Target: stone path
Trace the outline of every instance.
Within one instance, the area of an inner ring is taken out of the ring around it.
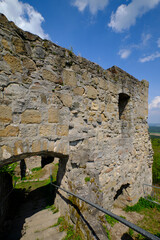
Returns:
[[[22,234],[23,234],[22,238],[19,239],[24,240],[54,240],[60,240],[65,237],[66,233],[64,232],[59,232],[59,226],[54,227],[53,225],[55,224],[60,216],[59,212],[54,214],[53,213],[53,212],[47,209],[45,209],[33,215],[25,220],[25,224],[23,225],[23,229]]]
[[[46,198],[48,192],[47,192],[43,190],[42,192],[42,188],[46,188],[48,186],[44,186],[41,188],[33,191],[29,193],[29,194],[24,201],[22,201],[20,206],[14,212],[14,216],[15,216],[11,222],[6,228],[3,234],[3,236],[0,236],[0,240],[60,240],[64,238],[66,234],[65,232],[59,232],[59,226],[54,227],[53,224],[57,223],[58,219],[60,216],[59,212],[55,213],[53,213],[50,209],[46,209],[46,207],[48,203]],[[51,203],[49,204],[54,204],[54,199],[52,199]],[[15,200],[18,201],[18,196],[17,194]],[[13,204],[13,209],[15,206],[13,202]]]

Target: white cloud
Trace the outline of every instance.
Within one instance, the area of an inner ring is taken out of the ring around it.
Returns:
[[[0,0],[0,12],[4,14],[10,21],[13,21],[16,25],[24,30],[38,35],[43,38],[48,38],[50,37],[46,34],[44,32],[41,25],[44,20],[44,19],[41,14],[34,9],[31,5],[24,3],[18,0]]]
[[[123,4],[118,7],[115,13],[112,13],[110,23],[107,25],[110,27],[115,31],[117,32],[121,32],[129,28],[136,23],[136,19],[144,14],[150,10],[156,7],[160,1],[160,0],[132,0],[132,2],[127,5]]]
[[[149,105],[149,110],[156,109],[154,108],[159,108],[160,110],[160,96],[156,96]]]
[[[160,49],[160,37],[157,41],[157,44]]]
[[[74,0],[73,3],[73,5],[77,7],[80,12],[81,10],[81,12],[85,10],[86,7],[89,7],[89,9],[92,14],[96,14],[98,10],[103,10],[107,5],[109,1],[110,0]]]
[[[118,54],[118,56],[119,54],[121,58],[124,59],[128,58],[130,56],[131,52],[131,50],[127,49],[121,49]]]
[[[160,58],[160,52],[157,52],[155,53],[143,58],[141,58],[138,60],[142,63],[146,62],[153,61],[157,58]]]
[[[148,34],[142,33],[142,44],[143,46],[147,45],[148,41],[151,39],[152,35],[150,34]]]
[[[142,33],[141,38],[141,42],[140,42],[137,44],[130,44],[127,48],[123,48],[118,52],[118,56],[119,54],[121,58],[124,59],[128,58],[135,49],[142,49],[147,46],[149,40],[151,39],[152,35],[150,34]]]

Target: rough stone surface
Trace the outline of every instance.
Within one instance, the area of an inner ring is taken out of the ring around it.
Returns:
[[[40,123],[41,121],[41,113],[39,111],[35,110],[26,110],[26,111],[22,113],[21,118],[21,122],[25,124],[27,124]]]
[[[18,72],[22,72],[22,67],[20,61],[20,59],[12,55],[8,54],[4,56],[4,59],[8,64],[10,66],[13,73]]]
[[[11,107],[5,106],[6,105],[1,105],[0,108],[0,122],[3,123],[10,123],[12,120],[12,111]]]
[[[59,121],[59,110],[57,108],[51,107],[48,111],[48,122],[51,123],[58,123]]]
[[[81,57],[77,57],[71,52],[37,36],[21,30],[8,20],[0,13],[0,47],[1,51],[0,74],[0,166],[35,155],[50,155],[61,159],[59,166],[58,181],[61,186],[74,192],[110,210],[114,204],[134,204],[143,194],[143,183],[152,184],[152,149],[149,137],[147,120],[148,114],[148,81],[139,81],[121,69],[115,66],[107,70]],[[63,215],[67,210],[77,226],[83,225],[76,212],[63,201],[62,197],[57,200]],[[93,225],[99,226],[98,215],[84,203],[83,207],[81,202],[76,202],[87,220],[94,216],[96,221]],[[88,229],[82,227],[82,232],[87,234]],[[88,176],[89,182],[85,181]]]

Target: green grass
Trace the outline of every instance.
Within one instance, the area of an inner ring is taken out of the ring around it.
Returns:
[[[67,229],[67,234],[65,238],[63,239],[66,240],[73,240],[71,239],[76,240],[81,240],[81,237],[77,234],[76,234],[74,229],[73,226],[70,225]]]
[[[106,233],[109,240],[111,240],[110,232],[109,231],[105,225],[103,225],[103,229],[104,228]]]
[[[56,207],[53,203],[52,205],[48,205],[44,208],[50,210],[54,213],[52,214],[54,214],[58,212],[59,211],[57,207],[56,209]]]
[[[129,235],[132,237],[134,233],[134,230],[130,228],[129,229]]]
[[[41,167],[36,167],[31,170],[32,172],[36,172],[42,169]]]
[[[59,217],[57,221],[58,222],[53,225],[54,227],[60,225],[62,222],[63,224],[65,220],[63,216],[61,217]]]
[[[118,221],[112,217],[108,215],[105,215],[105,217],[106,221],[111,225],[112,228],[115,224],[115,223],[119,222]]]
[[[22,179],[22,181],[22,182],[18,182],[17,184],[17,188],[24,188],[33,190],[44,185],[48,184],[50,181],[50,179],[45,180],[41,181],[38,179],[43,178],[44,174],[45,176],[46,171],[45,169],[40,167],[37,167],[32,169],[32,174],[29,175]],[[53,182],[56,181],[58,169],[58,164],[54,164],[53,167],[52,175],[53,181]],[[27,180],[33,180],[33,182],[28,181],[27,183]],[[16,176],[13,177],[16,178]],[[25,179],[25,182],[23,182],[24,181]]]
[[[127,206],[124,210],[128,212],[131,211],[133,212],[134,211],[139,213],[144,216],[142,220],[139,221],[136,225],[155,235],[159,234],[160,222],[160,205],[158,205],[147,200],[143,198],[140,198],[138,202],[133,206]],[[135,235],[136,233],[134,232],[134,239],[147,239],[145,238],[139,234],[137,235]]]
[[[21,189],[19,188],[24,189],[26,189],[26,191],[31,191],[41,187],[49,184],[50,183],[50,179],[47,179],[42,181],[38,181],[28,182],[30,181],[26,182],[22,181],[23,182],[18,182],[15,187],[17,189]]]
[[[153,183],[156,184],[160,184],[160,137],[156,136],[151,136],[152,145],[154,153],[153,158],[154,159],[152,169]]]
[[[134,205],[132,206],[128,206],[123,209],[127,212],[132,211],[138,212],[138,213],[142,211],[142,210],[153,209],[158,209],[156,210],[160,212],[160,205],[159,205],[155,203],[153,203],[141,197],[138,202]]]
[[[82,240],[79,234],[75,232],[73,225],[68,224],[68,222],[66,221],[64,216],[60,216],[62,217],[59,217],[57,223],[53,225],[54,227],[59,226],[59,230],[60,232],[65,231],[66,231],[66,236],[62,239],[65,240]]]

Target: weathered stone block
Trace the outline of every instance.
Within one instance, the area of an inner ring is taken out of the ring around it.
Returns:
[[[105,80],[101,78],[100,77],[99,83],[99,87],[105,90],[107,90],[107,84],[106,80]]]
[[[42,75],[44,80],[47,80],[51,82],[58,83],[59,83],[60,80],[59,79],[56,74],[46,69],[44,69]]]
[[[54,149],[54,152],[56,152],[66,155],[70,154],[69,153],[69,143],[68,142],[60,141],[56,141]]]
[[[48,141],[47,140],[43,140],[42,145],[42,151],[47,151],[48,149]]]
[[[18,155],[23,153],[23,146],[22,141],[17,141],[16,143],[15,141],[14,148],[14,155]]]
[[[57,108],[51,107],[48,111],[48,122],[51,123],[58,123],[59,121],[59,109]]]
[[[24,43],[20,38],[14,37],[12,39],[12,43],[13,43],[15,47],[16,53],[25,53],[25,47]]]
[[[111,103],[110,103],[108,104],[107,105],[107,112],[112,113],[114,110],[115,105]]]
[[[49,143],[48,151],[52,151],[53,153],[54,149],[55,142],[51,141]]]
[[[8,146],[5,145],[1,147],[2,155],[3,159],[7,159],[11,157],[12,155],[12,148]]]
[[[41,150],[41,142],[38,140],[36,140],[32,142],[32,152],[40,152]]]
[[[47,100],[46,95],[42,93],[41,96],[41,103],[47,104]]]
[[[0,108],[0,122],[8,123],[12,122],[12,111],[11,107],[3,105],[1,105]]]
[[[43,47],[41,46],[37,46],[36,44],[36,46],[33,50],[34,57],[38,58],[39,59],[44,59],[46,54]]]
[[[26,111],[22,113],[21,118],[21,123],[29,124],[40,123],[41,123],[41,113],[37,110],[26,110]]]
[[[24,58],[23,59],[23,66],[30,71],[35,71],[36,69],[36,64],[30,59],[26,57]]]
[[[91,110],[96,111],[100,110],[99,109],[99,105],[97,103],[93,102],[92,101]]]
[[[97,85],[99,83],[99,79],[97,77],[93,77],[95,78],[92,78],[92,81]]]
[[[75,72],[68,70],[65,69],[63,72],[63,76],[64,84],[69,86],[73,87],[77,86],[77,81]]]
[[[39,132],[40,136],[44,136],[45,137],[53,135],[53,126],[51,125],[41,125],[39,129]]]
[[[63,103],[63,105],[67,107],[71,107],[72,105],[72,97],[68,94],[62,94],[61,93],[60,98]]]
[[[38,127],[39,126],[34,127],[36,126],[31,124],[28,124],[22,127],[21,128],[20,135],[22,138],[33,137],[37,136],[38,132],[37,134],[38,130],[37,131]]]
[[[69,128],[67,125],[58,125],[57,127],[57,131],[56,132],[58,136],[68,136]]]
[[[2,39],[2,43],[4,48],[7,50],[11,49],[10,48],[7,40],[6,39]]]
[[[0,137],[14,137],[18,136],[19,132],[19,127],[15,126],[9,126],[11,125],[8,126],[4,129],[0,129]]]
[[[85,72],[82,74],[82,78],[87,82],[89,82],[91,79],[88,73],[89,72]]]
[[[4,59],[11,68],[11,69],[13,73],[18,72],[22,72],[22,68],[21,63],[19,59],[19,58],[16,57],[9,54],[6,54],[4,57]]]
[[[94,87],[90,86],[87,86],[87,94],[88,98],[95,99],[97,98],[97,91]]]
[[[84,88],[80,87],[78,87],[73,90],[73,91],[75,95],[80,95],[81,97],[84,93]]]

